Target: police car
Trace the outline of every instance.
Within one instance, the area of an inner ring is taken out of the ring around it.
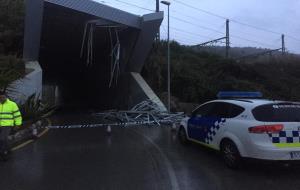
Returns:
[[[217,95],[220,99],[204,103],[194,110],[190,116],[185,118],[181,121],[178,133],[179,139],[184,145],[191,141],[210,147],[221,152],[226,165],[231,168],[238,168],[241,164],[242,158],[251,158],[269,160],[300,160],[300,102],[277,101],[260,99],[263,95],[259,92],[221,92]]]

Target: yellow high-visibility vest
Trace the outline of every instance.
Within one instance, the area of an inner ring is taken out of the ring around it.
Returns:
[[[18,107],[16,103],[7,99],[2,105],[0,102],[0,127],[9,127],[18,126],[22,125],[22,117]]]

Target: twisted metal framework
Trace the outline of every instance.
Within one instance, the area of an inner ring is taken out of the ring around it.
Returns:
[[[107,28],[109,33],[111,49],[111,55],[110,53],[111,60],[111,64],[110,66],[111,70],[110,74],[109,89],[112,85],[114,81],[117,84],[120,73],[120,58],[121,44],[119,38],[119,32],[126,27],[125,27],[121,25],[117,25],[103,24],[103,20],[91,20],[87,22],[86,22],[84,30],[83,38],[81,48],[80,57],[83,58],[84,56],[85,46],[86,48],[86,66],[92,66],[94,63],[94,35],[96,28]]]
[[[95,116],[99,117],[102,120],[106,120],[116,122],[118,122],[125,126],[138,125],[154,125],[161,126],[161,124],[169,124],[178,123],[183,119],[184,115],[185,114],[181,112],[175,113],[170,113],[161,111],[157,104],[150,100],[146,100],[136,105],[131,109],[128,111],[111,111],[100,113],[95,113]]]
[[[114,30],[116,37],[116,41],[115,45],[113,45],[113,41],[111,28],[109,28],[110,39],[111,43],[112,51],[110,57],[111,55],[111,75],[109,85],[109,87],[111,87],[114,80],[114,76],[116,76],[115,79],[116,84],[117,84],[119,73],[120,75],[120,51],[121,45],[119,39],[118,32],[115,27]]]
[[[93,115],[100,122],[96,124],[72,125],[54,126],[48,126],[48,128],[52,128],[56,129],[63,128],[88,128],[107,127],[116,126],[120,127],[143,126],[166,126],[174,124],[178,124],[184,117],[184,113],[180,112],[176,113],[170,113],[162,111],[161,110],[156,103],[151,100],[146,100],[136,105],[128,111],[120,111],[112,110],[100,113],[94,113]]]

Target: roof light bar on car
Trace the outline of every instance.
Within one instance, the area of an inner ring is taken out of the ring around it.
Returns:
[[[261,92],[248,92],[232,91],[222,91],[218,93],[217,96],[219,99],[230,98],[262,98],[263,96]]]

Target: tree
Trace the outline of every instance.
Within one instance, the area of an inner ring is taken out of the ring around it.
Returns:
[[[22,53],[23,40],[24,28],[24,0],[0,0],[0,54],[15,54],[20,57]]]
[[[24,0],[0,0],[0,90],[6,90],[9,84],[14,81],[24,76],[25,70],[24,64],[22,60],[16,57],[21,57],[22,53],[24,24]]]
[[[25,73],[24,74],[25,71],[24,64],[22,60],[17,58],[16,56],[10,56],[0,56],[0,90],[2,90],[6,91],[10,83],[18,79],[23,77]]]

